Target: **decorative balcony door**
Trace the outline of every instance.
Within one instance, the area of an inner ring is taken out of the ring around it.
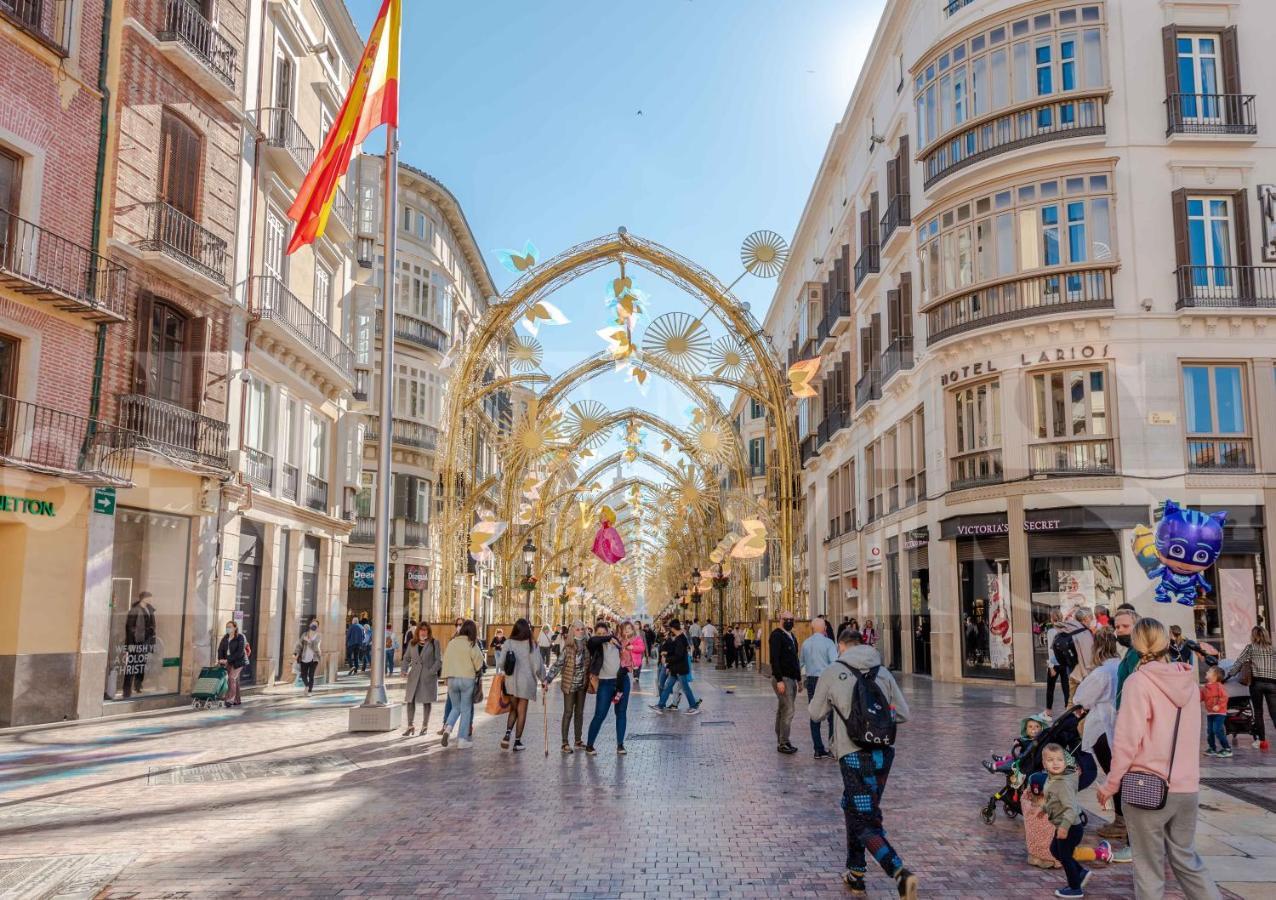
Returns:
[[[202,143],[200,135],[189,123],[165,109],[161,120],[159,184],[160,198],[172,211],[161,208],[155,226],[157,232],[153,237],[158,243],[175,249],[194,260],[204,259],[204,231],[197,224]]]
[[[294,62],[281,47],[277,52],[275,63],[274,92],[274,106],[280,111],[272,117],[273,133],[268,135],[268,140],[273,144],[280,147],[291,147],[290,124],[295,96],[294,86],[296,67]]]
[[[1180,93],[1178,110],[1181,121],[1198,125],[1209,124],[1223,124],[1219,78],[1220,65],[1218,36],[1211,34],[1179,34],[1177,40],[1178,84]]]
[[[1217,297],[1221,294],[1229,295],[1235,290],[1234,267],[1236,263],[1234,243],[1232,237],[1233,210],[1230,198],[1225,196],[1188,197],[1187,203],[1189,252],[1193,287],[1206,296]]]
[[[13,437],[17,414],[15,398],[19,358],[20,344],[17,339],[0,333],[0,457],[8,456]]]
[[[17,216],[21,215],[20,198],[22,159],[0,148],[0,268],[20,269],[16,258],[18,254],[17,231]]]

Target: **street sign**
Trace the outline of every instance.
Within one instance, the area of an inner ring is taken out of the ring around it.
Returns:
[[[99,487],[94,490],[93,501],[93,512],[109,516],[113,516],[116,508],[116,490],[112,487]]]

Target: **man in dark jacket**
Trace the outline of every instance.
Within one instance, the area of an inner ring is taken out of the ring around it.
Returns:
[[[792,633],[794,625],[793,614],[786,610],[780,613],[781,627],[774,628],[769,639],[769,653],[774,689],[778,700],[775,724],[778,752],[788,755],[796,753],[798,749],[790,742],[790,733],[798,682],[801,672],[797,641]]]
[[[669,622],[669,634],[661,648],[667,675],[657,703],[650,707],[658,712],[663,712],[676,683],[680,683],[690,705],[686,713],[692,715],[699,713],[702,701],[696,698],[690,684],[690,644],[678,620],[674,619]]]
[[[352,616],[346,634],[346,661],[350,669],[349,675],[353,675],[358,671],[363,640],[363,631],[357,616]]]

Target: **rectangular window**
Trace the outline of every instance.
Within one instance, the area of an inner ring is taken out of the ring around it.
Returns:
[[[270,386],[254,376],[247,382],[245,415],[245,446],[267,453],[272,451],[273,443],[271,431],[274,421],[271,409],[271,393]]]
[[[1007,52],[1005,47],[992,52],[989,56],[990,64],[990,82],[992,94],[990,109],[999,109],[1009,105],[1010,101],[1010,82]]]
[[[972,61],[970,88],[972,115],[977,118],[988,111],[988,80],[987,71],[988,61],[987,57],[979,57]]]
[[[1000,481],[1002,477],[1002,429],[1000,387],[999,381],[991,381],[959,390],[953,394],[954,426],[954,451],[951,455],[952,470],[951,479],[955,487]]]
[[[356,516],[366,518],[372,517],[376,491],[376,471],[361,471],[358,489],[355,496],[355,506]]]
[[[310,438],[308,458],[308,475],[327,481],[329,451],[328,447],[329,423],[327,419],[317,414],[312,413],[310,421]]]
[[[316,264],[314,275],[313,311],[318,318],[325,323],[329,322],[331,317],[332,295],[331,287],[332,281],[332,272],[321,264]]]
[[[1180,34],[1177,39],[1178,87],[1180,95],[1178,112],[1183,120],[1197,123],[1221,121],[1219,38],[1213,34]]]
[[[1034,49],[1036,94],[1040,96],[1047,96],[1054,93],[1054,84],[1052,60],[1052,41],[1048,39],[1040,39]]]
[[[412,228],[413,212],[410,207],[404,206],[403,209],[403,220],[402,227],[404,231],[410,232]]]
[[[1088,29],[1083,32],[1082,39],[1084,70],[1083,76],[1084,88],[1091,89],[1103,87],[1105,83],[1104,64],[1101,33],[1099,29]]]
[[[1087,261],[1088,244],[1086,238],[1086,229],[1085,214],[1086,206],[1084,201],[1075,201],[1067,203],[1069,262],[1074,264]]]
[[[764,414],[763,407],[760,401],[751,398],[750,403],[750,418],[755,419],[762,418]]]
[[[1060,73],[1059,82],[1061,91],[1071,91],[1076,89],[1076,34],[1066,34],[1060,36],[1059,50],[1060,62]]]
[[[1188,196],[1187,201],[1187,223],[1189,258],[1193,286],[1213,292],[1232,289],[1234,282],[1233,268],[1236,264],[1233,236],[1233,214],[1231,198],[1226,196]]]
[[[1183,367],[1185,410],[1189,464],[1192,470],[1252,470],[1254,463],[1246,405],[1245,366],[1224,364],[1190,364]]]
[[[1013,45],[1012,50],[1013,56],[1014,102],[1020,102],[1034,98],[1032,87],[1032,76],[1029,58],[1030,54],[1030,48],[1028,42],[1020,42]]]
[[[1059,265],[1060,259],[1059,210],[1057,205],[1041,207],[1042,260],[1044,265],[1049,266]]]

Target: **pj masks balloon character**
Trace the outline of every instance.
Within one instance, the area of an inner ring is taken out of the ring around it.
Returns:
[[[1164,503],[1162,518],[1153,531],[1141,526],[1135,529],[1134,548],[1136,556],[1150,578],[1159,578],[1154,597],[1157,602],[1167,603],[1173,601],[1189,606],[1194,605],[1198,590],[1207,592],[1213,589],[1201,573],[1216,561],[1222,550],[1224,524],[1227,513],[1223,511],[1207,514],[1182,507],[1170,499]]]

